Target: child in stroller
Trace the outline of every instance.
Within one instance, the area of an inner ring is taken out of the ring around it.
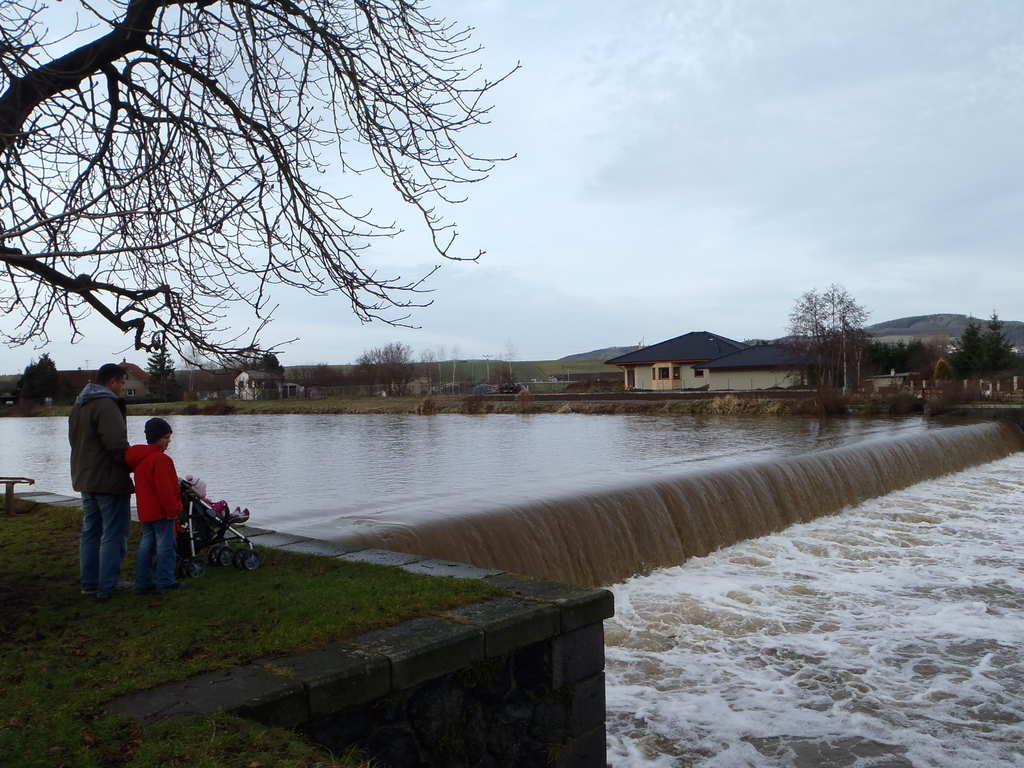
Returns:
[[[179,520],[177,549],[179,574],[195,578],[205,573],[206,564],[224,566],[233,565],[242,570],[255,570],[260,566],[261,558],[251,541],[234,527],[249,520],[249,510],[237,508],[232,513],[226,501],[211,502],[206,496],[206,484],[201,480],[190,475],[180,481],[183,509]],[[205,564],[201,553],[206,550]]]

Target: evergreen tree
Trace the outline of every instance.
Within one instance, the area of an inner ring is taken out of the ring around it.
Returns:
[[[971,378],[978,375],[984,368],[986,363],[984,346],[982,336],[981,327],[974,319],[970,319],[957,345],[957,349],[950,360],[959,378]]]
[[[165,346],[162,346],[147,359],[147,371],[150,375],[150,391],[159,398],[165,401],[179,398],[180,394],[174,371],[173,361]]]
[[[981,345],[984,363],[982,370],[988,373],[998,373],[1011,367],[1014,362],[1014,356],[1009,342],[1003,330],[1003,324],[999,319],[997,314],[993,313],[992,317],[986,325],[986,330],[981,337]]]
[[[277,374],[283,374],[285,370],[274,353],[266,353],[260,357],[257,363],[257,369],[268,373]]]
[[[30,363],[25,369],[19,383],[20,397],[30,399],[39,399],[47,397],[55,397],[59,394],[60,386],[60,378],[55,364],[46,352],[38,360]]]

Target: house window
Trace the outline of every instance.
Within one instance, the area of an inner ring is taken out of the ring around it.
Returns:
[[[659,373],[658,378],[663,379],[669,379],[669,367],[662,367],[658,369]]]
[[[135,391],[136,390],[128,388],[130,389],[126,389],[126,397],[134,397],[135,395]]]
[[[705,372],[704,369],[694,369],[694,374],[695,378],[699,378],[704,377]]]
[[[652,377],[653,381],[658,379],[658,369],[656,368],[652,368]]]
[[[677,380],[680,379],[681,374],[680,371],[680,366],[672,366],[672,378]]]

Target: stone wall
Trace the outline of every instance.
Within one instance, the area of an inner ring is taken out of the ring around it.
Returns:
[[[232,711],[267,724],[297,729],[312,740],[332,748],[359,744],[381,763],[394,768],[480,766],[606,768],[603,619],[613,615],[613,598],[606,589],[587,589],[536,581],[473,566],[378,550],[339,554],[332,544],[250,528],[256,544],[349,559],[392,564],[415,572],[485,579],[511,593],[503,597],[354,637],[313,651],[257,659],[251,664],[210,673],[110,701],[108,709],[152,723],[177,715]]]

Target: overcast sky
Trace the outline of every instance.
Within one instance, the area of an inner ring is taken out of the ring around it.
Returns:
[[[302,337],[280,355],[284,364],[351,362],[366,348],[392,341],[474,357],[514,352],[517,359],[547,359],[612,345],[652,343],[692,330],[709,330],[737,339],[781,336],[793,301],[802,291],[840,282],[870,311],[870,322],[939,311],[1024,320],[1020,305],[1024,211],[1021,176],[1024,135],[1024,4],[1017,0],[900,2],[647,0],[641,3],[571,0],[554,3],[501,0],[437,0],[433,11],[475,27],[485,69],[495,77],[521,61],[522,70],[494,93],[493,125],[471,137],[474,150],[519,155],[470,190],[471,201],[453,210],[464,252],[488,251],[478,264],[446,264],[432,281],[434,305],[415,314],[418,331],[359,325],[340,298],[314,300],[286,292],[267,340]],[[96,322],[86,341],[71,348],[57,326],[48,350],[61,368],[95,366],[123,351],[128,341]],[[435,264],[423,232],[412,225],[404,238],[379,244],[374,263],[409,277]],[[0,373],[20,370],[39,350],[0,350]],[[128,360],[144,363],[144,354],[127,352]]]

